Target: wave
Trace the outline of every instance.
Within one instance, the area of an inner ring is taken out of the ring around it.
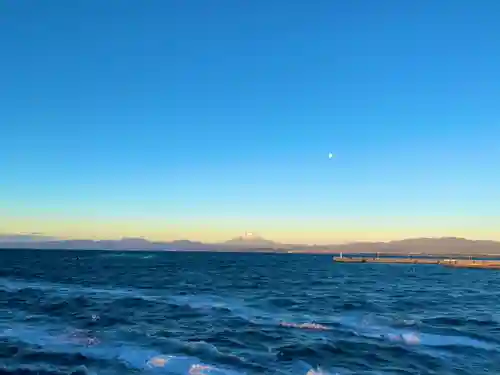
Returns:
[[[155,254],[154,261],[139,260],[144,254],[111,257],[80,255],[76,264],[74,254],[38,252],[32,259],[15,253],[0,255],[0,333],[0,375],[60,375],[77,374],[81,375],[154,374],[186,374],[200,372],[215,374],[280,375],[432,373],[474,375],[498,370],[495,364],[500,363],[500,332],[496,301],[480,293],[483,287],[500,289],[500,278],[489,273],[486,281],[473,274],[416,267],[410,279],[399,267],[367,267],[362,274],[356,267],[332,266],[329,257],[247,255],[235,257],[225,254]],[[71,263],[65,268],[63,261],[53,259],[56,255]],[[459,300],[448,297],[452,291],[461,296]],[[468,276],[474,281],[474,289],[465,280]],[[48,266],[58,262],[60,268]]]

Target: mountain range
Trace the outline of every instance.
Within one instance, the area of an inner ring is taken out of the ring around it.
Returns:
[[[131,251],[135,250],[154,251],[223,251],[256,252],[317,253],[370,253],[393,254],[464,255],[500,255],[500,242],[484,240],[471,240],[463,238],[450,237],[434,238],[417,238],[386,242],[356,242],[343,244],[321,245],[310,245],[284,244],[275,242],[247,232],[244,236],[240,236],[221,243],[208,243],[186,240],[179,240],[167,242],[156,242],[141,238],[124,238],[117,240],[66,240],[35,234],[24,235],[8,234],[0,235],[0,249],[56,249],[79,250],[112,250]]]

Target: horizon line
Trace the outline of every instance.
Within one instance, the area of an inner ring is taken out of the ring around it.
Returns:
[[[169,243],[185,241],[210,245],[219,245],[232,240],[244,238],[244,235],[237,236],[226,240],[215,242],[184,238],[168,240],[154,240],[150,239],[146,236],[124,236],[116,238],[98,238],[66,237],[56,236],[39,232],[4,233],[0,232],[0,242],[2,237],[17,236],[21,237],[26,236],[35,237],[32,239],[35,243],[38,237],[40,240],[47,239],[41,242],[85,241],[91,241],[95,242],[104,241],[142,240],[152,243]],[[500,241],[492,239],[473,239],[465,237],[449,236],[429,236],[407,237],[400,239],[376,240],[353,240],[341,242],[332,242],[320,244],[316,243],[309,243],[278,242],[256,235],[252,231],[254,237],[260,240],[271,242],[277,245],[315,246],[321,246],[342,245],[360,243],[385,243],[398,242],[412,240],[454,239],[478,242],[480,241],[493,242],[500,242]],[[14,239],[8,242],[15,242]]]

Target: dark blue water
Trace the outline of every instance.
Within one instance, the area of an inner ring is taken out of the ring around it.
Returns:
[[[305,374],[311,369],[333,374],[500,374],[500,272],[488,270],[453,269],[430,265],[334,264],[330,256],[209,253],[82,252],[5,250],[0,252],[0,375],[97,374],[242,374]],[[210,369],[196,372],[195,364],[210,365]],[[319,325],[310,329],[300,324],[313,322]]]

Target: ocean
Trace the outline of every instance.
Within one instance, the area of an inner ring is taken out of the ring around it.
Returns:
[[[500,374],[500,272],[488,270],[450,269],[434,265],[334,264],[330,255],[171,252],[137,252],[0,250],[0,375],[124,374],[189,374],[193,375],[256,374],[452,374]]]

